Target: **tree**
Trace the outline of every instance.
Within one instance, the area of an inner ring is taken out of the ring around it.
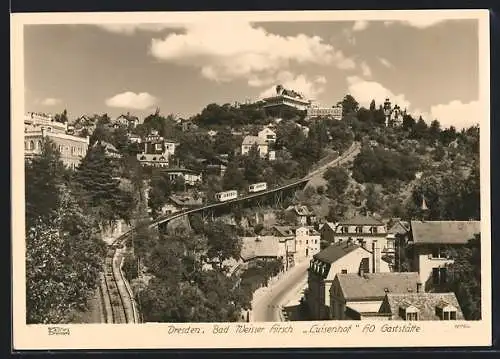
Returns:
[[[343,112],[343,116],[344,116],[350,113],[354,113],[358,111],[359,107],[359,103],[356,101],[354,97],[349,94],[347,94],[342,101]]]
[[[245,180],[244,175],[240,169],[236,161],[231,161],[228,165],[224,174],[222,182],[222,187],[224,190],[239,189],[244,188],[245,184]]]
[[[448,266],[450,279],[446,285],[445,290],[455,293],[463,313],[466,320],[481,320],[481,250],[480,235],[476,235],[473,239],[469,240],[467,244],[457,250],[453,251],[454,263]]]
[[[89,296],[95,290],[102,267],[102,258],[104,254],[104,244],[97,238],[96,227],[90,218],[85,214],[72,197],[68,189],[64,188],[61,192],[60,207],[57,211],[57,215],[49,222],[36,221],[28,230],[26,248],[27,252],[26,259],[27,323],[51,324],[68,322],[70,312],[75,309],[84,309]]]
[[[365,191],[366,200],[365,207],[368,212],[373,213],[378,211],[381,207],[381,200],[379,192],[376,189],[374,184],[369,182],[366,186]]]
[[[221,268],[224,261],[231,258],[239,258],[242,244],[241,241],[234,230],[232,226],[226,224],[220,221],[217,221],[206,224],[205,228],[205,232],[208,242],[207,241],[208,247],[207,254],[208,258],[215,260]]]
[[[376,104],[374,99],[373,99],[370,104],[369,108],[371,112],[374,112],[376,109]]]
[[[149,194],[148,199],[148,206],[151,210],[152,215],[154,218],[158,216],[162,207],[166,202],[168,198],[171,194],[173,189],[173,185],[167,177],[161,171],[154,169],[151,177],[150,184]]]
[[[260,157],[260,153],[257,144],[254,144],[250,149],[247,155],[244,160],[244,176],[248,183],[254,183],[261,182],[262,178],[262,174],[265,166],[264,160]]]
[[[102,224],[119,219],[130,220],[131,211],[133,208],[133,197],[127,192],[122,191],[119,187],[119,180],[113,177],[113,173],[115,172],[113,162],[106,156],[104,147],[99,144],[90,149],[78,168],[75,174],[75,180],[88,208],[94,211],[98,218],[102,219]]]
[[[331,167],[326,170],[324,174],[324,178],[328,183],[328,188],[327,192],[329,197],[333,199],[340,197],[344,193],[348,186],[349,182],[349,175],[346,169],[342,167]]]
[[[26,185],[26,219],[28,228],[38,217],[44,221],[48,220],[53,217],[60,205],[58,193],[63,182],[65,171],[64,165],[60,159],[60,154],[52,141],[45,138],[42,142],[42,150],[40,156],[34,158],[29,162],[25,162],[26,178],[25,187]]]
[[[432,140],[438,140],[441,131],[441,127],[440,122],[436,119],[432,121],[430,126],[429,129],[429,135]]]

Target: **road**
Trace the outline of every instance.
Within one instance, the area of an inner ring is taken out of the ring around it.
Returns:
[[[307,280],[307,269],[309,265],[309,261],[304,261],[288,271],[279,279],[261,292],[252,304],[252,321],[257,322],[275,322],[282,321],[280,313],[280,307],[288,302],[292,296],[296,294],[299,286],[303,286],[305,281]]]

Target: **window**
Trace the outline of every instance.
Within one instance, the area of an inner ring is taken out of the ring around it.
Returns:
[[[347,272],[348,274],[347,269],[342,269],[341,272],[343,274],[347,274]]]
[[[378,228],[376,227],[372,227],[371,230],[372,235],[373,234],[377,234],[378,232]]]
[[[447,268],[443,267],[439,268],[433,268],[432,271],[432,280],[434,285],[440,285],[446,283],[447,279]]]
[[[432,249],[432,258],[446,258],[445,248],[438,246],[434,246]]]
[[[416,312],[409,312],[411,313],[406,313],[406,320],[409,321],[414,320],[412,321],[417,321],[418,319],[418,313]]]
[[[357,226],[356,229],[356,233],[362,233],[363,232],[362,227],[363,226]]]
[[[348,227],[347,226],[343,226],[342,229],[342,233],[348,233],[349,231]]]
[[[445,303],[442,303],[436,307],[436,315],[442,320],[456,320],[457,318],[457,313],[456,308],[452,306]]]

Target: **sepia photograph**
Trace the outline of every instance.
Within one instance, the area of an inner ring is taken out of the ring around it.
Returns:
[[[487,11],[398,11],[100,14],[12,14],[13,158],[14,328],[21,348],[101,348],[107,343],[113,348],[198,347],[242,347],[347,346],[398,346],[403,335],[414,335],[416,345],[482,345],[491,340],[489,170],[489,28]]]

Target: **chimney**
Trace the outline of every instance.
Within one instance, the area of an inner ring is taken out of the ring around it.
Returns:
[[[373,272],[375,273],[379,273],[380,271],[380,261],[381,259],[380,248],[376,239],[374,239],[372,243],[373,266]]]
[[[422,291],[422,284],[419,280],[417,283],[417,293],[421,293]]]

